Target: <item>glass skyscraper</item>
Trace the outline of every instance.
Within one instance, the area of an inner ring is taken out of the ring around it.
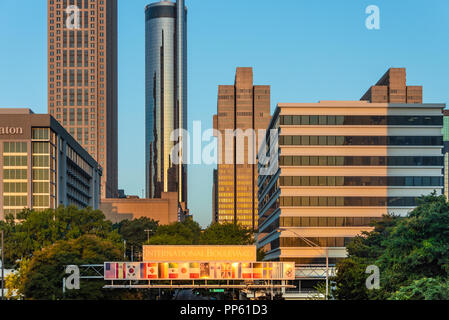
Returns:
[[[182,143],[183,136],[176,133],[176,139],[171,139],[173,132],[178,129],[187,130],[187,11],[183,0],[175,2],[164,1],[148,5],[145,10],[146,18],[146,194],[148,198],[160,198],[162,192],[178,192],[180,203],[187,203],[187,169],[183,158],[182,149],[177,155],[171,153],[177,143]],[[174,161],[174,156],[178,156],[181,161]]]

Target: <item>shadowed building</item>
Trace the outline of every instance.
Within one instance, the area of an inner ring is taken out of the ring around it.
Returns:
[[[102,198],[118,197],[118,141],[117,98],[117,0],[48,0],[48,113],[54,117],[103,168],[102,187]]]
[[[253,229],[257,228],[258,205],[257,196],[257,182],[258,176],[256,160],[258,145],[257,130],[266,130],[270,121],[270,86],[253,86],[253,68],[237,68],[235,80],[235,85],[219,85],[217,115],[214,116],[214,129],[218,130],[223,138],[218,150],[218,163],[217,175],[214,179],[215,183],[214,201],[216,208],[215,220],[219,223],[234,222]],[[225,140],[229,137],[229,131],[232,136],[229,143]],[[255,129],[256,135],[252,135]]]
[[[68,206],[73,205],[80,208],[91,207],[98,210],[100,198],[100,189],[101,169],[98,164],[54,118],[47,114],[35,114],[29,109],[0,109],[0,220],[9,214],[15,215],[27,208],[36,210],[55,209],[60,206]]]
[[[443,134],[444,152],[443,150],[444,156],[444,194],[448,199],[449,197],[449,110],[444,110],[443,113],[444,124],[443,127]]]

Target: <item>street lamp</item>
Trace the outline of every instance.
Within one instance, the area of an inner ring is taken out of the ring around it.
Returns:
[[[287,231],[291,232],[297,236],[301,239],[308,245],[311,247],[318,248],[322,248],[322,247],[308,239],[299,234],[292,230],[287,228],[280,228],[278,229],[279,233],[282,231]],[[326,300],[328,299],[329,291],[329,248],[327,247],[325,248],[326,256]]]
[[[149,229],[145,230],[144,230],[147,234],[147,242],[149,242],[150,234],[151,230],[147,230]]]

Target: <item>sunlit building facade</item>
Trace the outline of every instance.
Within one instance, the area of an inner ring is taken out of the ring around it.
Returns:
[[[276,157],[278,164],[273,175],[259,176],[259,223],[258,246],[266,251],[266,259],[276,261],[294,261],[298,264],[324,264],[328,255],[330,265],[347,256],[345,246],[351,239],[365,231],[373,230],[369,224],[386,214],[405,215],[417,205],[417,197],[433,193],[443,194],[443,138],[441,132],[443,125],[442,104],[402,103],[371,103],[367,101],[326,101],[318,103],[279,104],[269,127],[279,132],[278,144],[280,152]]]
[[[218,149],[218,158],[219,162],[215,182],[214,201],[216,210],[215,219],[219,223],[234,222],[250,228],[257,229],[258,218],[257,181],[258,176],[256,160],[258,145],[258,130],[266,130],[270,120],[270,86],[262,85],[253,86],[253,68],[237,68],[235,81],[235,85],[219,85],[217,114],[214,118],[214,127],[221,135],[222,141]],[[228,140],[230,133],[232,137]]]
[[[48,14],[48,113],[52,115],[103,168],[102,185],[102,198],[113,198],[118,196],[118,138],[117,93],[117,0],[47,0]]]
[[[10,214],[15,215],[27,208],[37,210],[54,209],[62,205],[66,206],[73,205],[80,208],[91,207],[95,209],[99,209],[101,176],[102,172],[98,164],[52,116],[34,114],[28,109],[0,109],[0,220]]]

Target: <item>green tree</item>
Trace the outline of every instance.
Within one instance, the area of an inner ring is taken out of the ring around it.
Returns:
[[[150,240],[148,244],[153,245],[197,245],[199,242],[201,232],[201,228],[199,224],[189,219],[182,222],[177,222],[169,225],[163,226],[159,226],[154,236],[150,238]]]
[[[442,279],[428,278],[421,278],[423,279],[416,280],[411,284],[407,286],[402,287],[396,292],[392,294],[389,298],[389,300],[449,300],[449,284],[446,280]]]
[[[237,224],[229,223],[221,224],[215,223],[210,226],[201,234],[199,243],[203,245],[253,245],[255,241],[253,232],[249,229]]]
[[[405,218],[387,217],[375,225],[374,231],[354,239],[348,246],[348,258],[337,264],[337,275],[334,280],[337,285],[335,296],[339,299],[386,299],[402,297],[427,299],[431,297],[436,298],[443,295],[449,274],[449,205],[445,197],[432,195],[419,198],[419,205]],[[376,265],[380,270],[380,282],[381,288],[377,290],[366,290],[365,283],[367,276],[365,272],[367,265]],[[418,295],[412,294],[416,288],[427,287],[427,294]],[[433,293],[431,286],[434,286],[437,293]]]
[[[127,220],[123,221],[113,227],[118,230],[119,233],[122,237],[128,243],[135,246],[142,246],[148,240],[148,236],[154,236],[158,228],[159,223],[151,219],[145,217],[139,218],[141,219]],[[150,231],[147,234],[146,230]]]
[[[101,264],[107,261],[115,261],[120,259],[123,254],[119,245],[109,240],[103,239],[94,235],[84,235],[76,239],[65,240],[59,241],[39,251],[35,252],[28,265],[27,270],[22,276],[24,285],[20,287],[20,292],[26,299],[37,300],[58,300],[62,299],[79,300],[96,300],[128,298],[134,297],[125,293],[102,289],[104,285],[104,280],[81,280],[80,290],[73,290],[67,291],[63,296],[62,287],[63,278],[68,276],[64,273],[67,265]]]
[[[134,257],[142,257],[142,246],[148,241],[148,236],[152,237],[156,233],[158,226],[158,222],[148,218],[142,216],[142,218],[129,221],[130,220],[126,220],[114,225],[113,228],[118,231],[122,239],[126,241],[126,253],[129,257],[132,251]]]
[[[6,296],[7,299],[20,299],[25,298],[23,294],[25,285],[25,276],[29,270],[30,260],[25,258],[20,261],[18,271],[10,274],[5,280],[5,288],[9,290]]]
[[[111,222],[106,220],[104,214],[100,211],[88,208],[84,209],[80,209],[73,207],[61,207],[55,210],[51,209],[43,211],[33,211],[27,210],[18,215],[19,223],[11,216],[7,217],[6,221],[0,224],[0,228],[5,229],[5,265],[14,266],[16,261],[25,258],[31,258],[34,252],[43,248],[51,245],[57,241],[75,239],[87,234],[91,234],[104,239],[108,239],[114,242],[120,242],[120,236],[117,232],[113,230]]]

